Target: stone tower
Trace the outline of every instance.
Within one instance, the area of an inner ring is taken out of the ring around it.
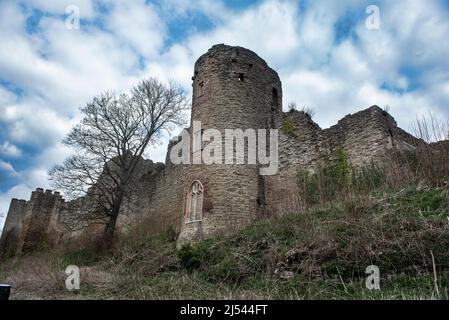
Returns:
[[[2,235],[0,239],[0,253],[24,253],[33,251],[41,245],[46,244],[51,244],[54,239],[54,230],[57,220],[59,211],[64,201],[59,192],[54,192],[37,188],[32,194],[29,201],[12,199]]]
[[[276,117],[282,112],[282,87],[277,73],[267,65],[265,61],[256,54],[248,49],[220,44],[214,46],[197,60],[194,68],[192,109],[190,130],[192,135],[201,134],[206,129],[215,129],[221,131],[223,146],[226,141],[224,129],[268,129],[273,127]],[[265,182],[263,177],[259,175],[259,166],[255,164],[248,164],[246,153],[248,146],[245,142],[245,164],[224,164],[224,151],[222,157],[222,164],[195,164],[187,166],[185,183],[186,197],[184,204],[185,211],[180,236],[180,244],[183,240],[200,239],[210,235],[228,231],[247,224],[259,215],[263,215],[265,208]],[[193,121],[201,121],[201,132],[195,132]],[[197,197],[201,198],[198,203],[203,207],[198,210]],[[194,210],[202,212],[192,215]]]
[[[199,58],[195,64],[193,80],[192,120],[201,121],[204,128],[214,128],[218,129],[231,128],[245,129],[250,128],[256,129],[270,127],[272,111],[282,111],[282,87],[277,72],[270,68],[265,61],[252,51],[241,47],[234,47],[221,44],[213,46],[210,50]]]

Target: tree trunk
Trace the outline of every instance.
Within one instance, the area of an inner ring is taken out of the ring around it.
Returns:
[[[103,244],[106,249],[110,248],[112,246],[114,234],[118,217],[120,210],[123,198],[123,196],[124,192],[122,188],[118,193],[118,194],[112,205],[110,218],[106,225],[103,236]]]

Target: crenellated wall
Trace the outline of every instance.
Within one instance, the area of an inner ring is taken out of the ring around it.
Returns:
[[[59,192],[54,192],[38,188],[33,192],[29,201],[13,199],[10,206],[0,242],[0,246],[3,252],[7,251],[12,253],[19,252],[27,253],[33,250],[47,241],[47,236],[50,226],[57,220],[61,207],[64,202]]]
[[[284,113],[277,125],[281,132],[279,140],[280,168],[278,175],[266,177],[268,190],[267,203],[269,214],[285,214],[293,212],[301,207],[299,200],[299,192],[297,182],[298,171],[305,170],[313,171],[318,164],[334,160],[339,147],[348,155],[350,163],[356,167],[373,161],[378,163],[388,161],[392,149],[403,151],[412,151],[427,144],[424,141],[415,137],[398,127],[396,122],[392,116],[377,106],[373,106],[367,109],[346,116],[335,125],[323,130],[304,112],[295,111]]]

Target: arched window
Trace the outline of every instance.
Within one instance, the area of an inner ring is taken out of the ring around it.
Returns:
[[[190,187],[188,194],[187,192],[186,207],[186,223],[198,221],[202,221],[203,198],[204,191],[203,186],[199,181],[194,181]]]

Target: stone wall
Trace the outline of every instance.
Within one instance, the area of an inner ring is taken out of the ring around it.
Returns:
[[[148,172],[140,177],[136,186],[125,198],[120,216],[119,225],[125,228],[141,222],[158,224],[162,228],[172,227],[179,230],[180,217],[183,199],[182,195],[184,182],[184,166],[165,165],[161,163],[157,163],[154,170]]]
[[[372,162],[381,163],[390,160],[391,148],[400,151],[412,151],[424,145],[424,141],[416,138],[398,127],[393,117],[376,105],[356,113],[346,116],[335,125],[323,130],[304,112],[295,111],[284,113],[278,121],[277,126],[281,132],[279,140],[280,168],[279,175],[266,177],[267,189],[267,207],[270,215],[286,214],[300,210],[301,206],[297,181],[297,175],[299,171],[306,170],[313,171],[317,165],[334,160],[339,147],[347,154],[351,165],[358,166]]]
[[[63,200],[59,192],[54,192],[38,188],[33,192],[29,201],[13,199],[10,206],[0,244],[2,251],[17,252],[29,252],[46,242],[49,228],[51,221],[57,219]]]
[[[22,232],[23,226],[22,222],[26,207],[28,201],[24,200],[12,199],[2,233],[0,240],[0,252],[13,254],[19,251],[18,246]]]

